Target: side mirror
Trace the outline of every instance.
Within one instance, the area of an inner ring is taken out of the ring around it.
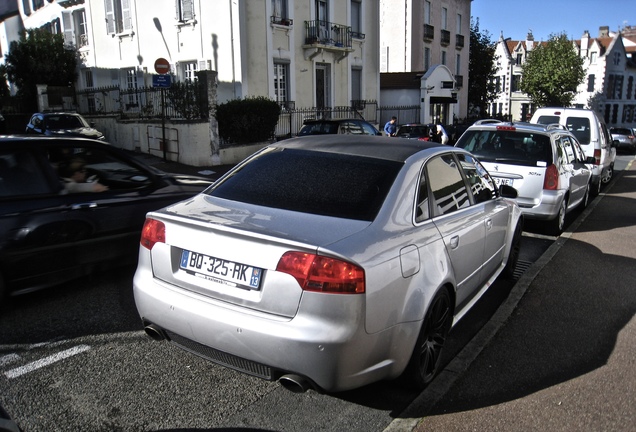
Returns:
[[[507,185],[500,185],[499,188],[500,196],[501,196],[505,198],[516,199],[518,196],[518,192],[514,187]]]

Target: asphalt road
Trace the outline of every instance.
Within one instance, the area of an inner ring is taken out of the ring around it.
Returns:
[[[134,304],[131,287],[134,268],[123,269],[79,280],[57,288],[14,298],[7,308],[0,311],[0,403],[25,431],[89,430],[94,431],[201,431],[241,430],[298,431],[314,430],[337,431],[381,431],[396,425],[395,419],[400,417],[420,395],[406,391],[395,382],[383,382],[352,391],[330,395],[319,394],[312,391],[302,394],[290,393],[277,384],[244,375],[210,363],[163,342],[155,342],[144,334]],[[493,285],[478,307],[464,318],[453,331],[444,359],[446,364],[452,361],[488,321],[509,294],[513,284],[501,282]],[[556,239],[529,232],[523,237],[520,273],[529,268]]]

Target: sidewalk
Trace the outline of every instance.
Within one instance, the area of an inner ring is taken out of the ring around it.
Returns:
[[[489,322],[422,394],[385,431],[630,431],[636,423],[636,241],[636,163],[632,163],[584,212],[580,222],[561,237],[520,279],[505,302]]]

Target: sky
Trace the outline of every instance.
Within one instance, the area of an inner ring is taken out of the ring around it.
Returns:
[[[479,19],[479,29],[482,34],[486,31],[490,34],[490,39],[495,43],[503,32],[503,38],[510,38],[514,40],[525,40],[530,29],[536,41],[545,41],[549,39],[550,34],[560,34],[565,32],[570,39],[580,39],[584,31],[588,30],[591,37],[597,37],[600,26],[609,26],[610,31],[615,31],[627,25],[636,26],[636,0],[476,0],[472,0],[471,5],[471,16]]]

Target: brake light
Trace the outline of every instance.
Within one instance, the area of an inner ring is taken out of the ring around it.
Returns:
[[[497,126],[496,129],[499,130],[512,131],[516,131],[516,127],[514,126]]]
[[[594,156],[595,160],[594,164],[599,165],[601,162],[601,150],[599,149],[595,149],[594,152]]]
[[[364,270],[360,267],[351,263],[337,259],[312,254],[293,251],[289,251],[284,254],[279,261],[276,270],[277,271],[289,274],[295,277],[303,290],[331,293],[350,294],[365,293],[365,277]]]
[[[557,190],[559,187],[559,174],[556,165],[550,164],[546,169],[545,173],[543,189],[546,190]]]
[[[156,243],[165,243],[165,224],[160,221],[148,218],[146,220],[142,229],[141,240],[141,245],[151,251],[153,247]]]

